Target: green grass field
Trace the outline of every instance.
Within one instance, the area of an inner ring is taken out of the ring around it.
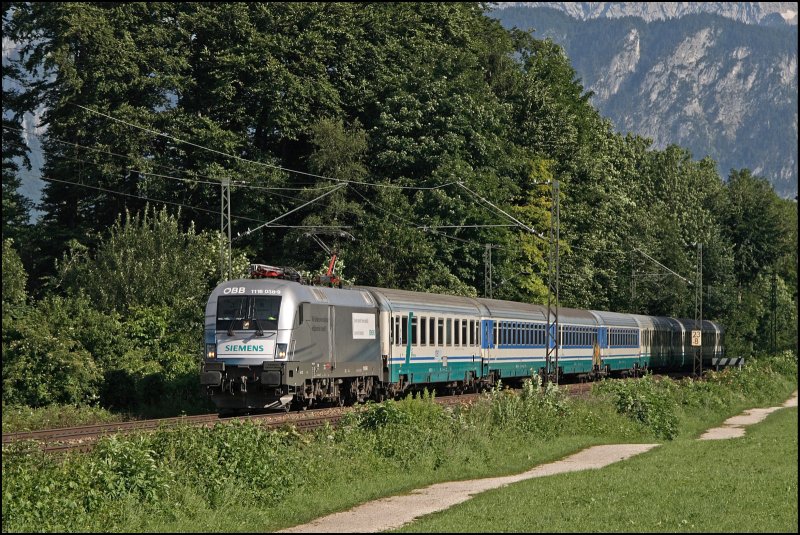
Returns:
[[[749,427],[745,437],[730,440],[698,441],[687,438],[664,444],[647,453],[603,469],[534,479],[482,494],[463,504],[406,525],[401,532],[713,532],[798,532],[798,412],[796,408],[778,410],[760,424]]]
[[[337,426],[303,435],[291,427],[270,431],[250,422],[231,421],[208,428],[182,427],[104,438],[89,453],[53,457],[19,443],[2,448],[3,532],[268,532],[299,524],[385,496],[393,496],[438,482],[515,474],[597,444],[656,442],[663,444],[655,451],[594,473],[549,477],[488,494],[408,528],[425,531],[789,531],[797,529],[797,410],[780,411],[741,441],[699,443],[694,440],[701,432],[750,407],[779,405],[797,386],[796,356],[787,353],[751,363],[743,369],[710,375],[702,382],[643,379],[635,382],[600,383],[588,399],[566,398],[561,391],[527,388],[518,393],[498,388],[467,407],[445,408],[424,397],[362,406]],[[52,409],[13,415],[18,426],[46,420],[58,412]]]

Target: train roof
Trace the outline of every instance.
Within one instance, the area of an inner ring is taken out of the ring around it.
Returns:
[[[399,310],[431,311],[465,315],[480,315],[482,311],[475,299],[468,297],[429,293],[373,287],[353,287],[358,290],[367,290],[373,293],[377,299],[382,309],[394,311]]]
[[[436,312],[472,316],[487,316],[501,319],[506,317],[531,321],[547,321],[547,308],[543,305],[502,300],[420,292],[385,288],[358,286],[343,289],[305,285],[289,280],[274,278],[258,279],[237,279],[220,283],[211,293],[206,311],[206,324],[213,324],[216,313],[216,297],[223,295],[280,295],[287,298],[291,307],[303,302],[341,306],[397,311],[412,310],[422,312]],[[559,323],[566,324],[597,326],[635,327],[675,330],[693,330],[695,325],[694,319],[677,319],[669,317],[619,313],[607,311],[587,310],[559,307]],[[722,327],[712,321],[704,320],[702,330],[723,332]],[[244,288],[243,293],[225,294],[225,288]]]
[[[492,316],[497,317],[509,316],[516,317],[524,317],[527,319],[538,321],[547,321],[547,307],[543,305],[510,301],[482,298],[476,298],[478,302],[485,306]],[[561,307],[559,309],[559,322],[579,325],[596,326],[597,324],[596,320],[588,311],[584,310]]]
[[[265,278],[263,279],[236,279],[221,283],[215,288],[210,297],[225,295],[224,288],[244,288],[244,294],[229,294],[234,295],[256,296],[263,295],[279,295],[288,297],[297,302],[308,302],[318,304],[325,304],[355,307],[367,307],[374,308],[376,304],[371,294],[365,291],[354,291],[354,289],[342,289],[311,286],[288,280],[273,278]]]

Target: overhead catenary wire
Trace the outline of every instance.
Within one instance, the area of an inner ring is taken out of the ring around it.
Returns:
[[[652,261],[668,271],[674,275],[688,283],[690,286],[694,286],[693,282],[680,275],[656,260],[639,249],[634,247],[633,250],[640,253]]]
[[[271,190],[304,191],[330,189],[335,185],[318,187],[312,187],[316,184],[309,184],[302,187],[268,186],[260,186],[248,184],[240,181],[230,180],[231,186],[265,190]],[[127,159],[133,159],[136,157],[129,155],[125,155],[101,149],[87,146],[63,140],[51,135],[47,134],[46,138],[58,143],[99,153]],[[205,175],[154,162],[150,162],[153,166],[183,173],[190,173],[200,178],[205,178],[210,180],[209,184],[219,185],[221,178],[211,177]],[[28,130],[3,125],[4,129],[12,130],[25,133],[29,133],[38,137],[45,137],[45,135]],[[156,174],[148,171],[134,170],[141,173],[156,176]],[[182,179],[185,180],[193,180],[197,182],[203,183],[204,181],[192,179]],[[75,160],[87,163],[87,160]],[[168,177],[170,175],[157,175]]]
[[[440,189],[455,182],[451,182],[435,186],[426,187],[420,186],[402,186],[391,184],[384,184],[354,181],[336,178],[294,169],[258,161],[252,160],[207,147],[138,125],[114,117],[99,111],[77,104],[71,104],[92,113],[105,117],[119,123],[148,132],[152,134],[214,153],[243,162],[275,169],[288,172],[326,180],[331,180],[342,183],[354,183],[378,187],[391,187],[401,189],[424,190],[431,190]]]
[[[515,218],[489,201],[467,187],[460,180],[456,183],[458,185],[479,199],[504,215],[525,230],[546,241],[548,238],[539,232]]]
[[[26,175],[30,178],[36,178],[42,180],[56,182],[97,190],[113,194],[140,199],[151,202],[155,202],[182,207],[194,210],[219,215],[218,211],[202,208],[181,203],[132,194],[76,182],[57,179],[41,175],[37,177],[30,174]],[[352,228],[349,226],[302,225],[289,225],[277,224],[276,227],[287,228]],[[257,223],[264,223],[263,220],[237,215],[231,215],[232,218],[249,221]]]
[[[301,171],[272,164],[247,159],[240,156],[230,154],[207,147],[160,132],[126,121],[117,118],[99,111],[77,104],[72,104],[84,110],[107,118],[113,121],[159,136],[181,143],[185,144],[243,162],[262,166],[283,171],[326,180],[336,181],[342,186],[349,183],[377,187],[392,187],[400,189],[419,190],[436,190],[455,183],[469,192],[484,203],[513,221],[518,226],[542,239],[547,239],[544,235],[512,216],[490,201],[470,189],[460,181],[454,181],[436,186],[401,186],[393,184],[383,184],[360,181],[345,180],[318,174]],[[418,226],[417,228],[435,233],[448,238],[475,245],[483,245],[446,234],[437,232],[434,228],[463,228],[468,226],[446,226]],[[96,187],[92,187],[98,190],[166,203],[190,208],[211,213],[219,213],[213,210],[202,209],[179,203],[146,198]],[[49,139],[72,146],[125,158],[132,158],[132,157],[64,141],[48,135]],[[188,179],[128,168],[145,176],[157,176],[176,180],[193,181]],[[634,249],[688,283],[693,284],[689,280],[681,276],[638,249]],[[281,216],[283,217],[325,196],[330,193],[340,188],[334,185],[323,195]],[[262,189],[280,189],[275,187],[255,186],[233,182],[232,185]],[[6,126],[3,127],[35,135],[42,136],[42,134],[23,129],[17,129]],[[273,224],[275,220],[262,224],[259,228],[268,225]],[[488,227],[491,225],[475,225],[474,228]],[[612,251],[606,251],[615,254],[625,254],[624,252]],[[550,182],[535,182],[534,185],[542,185]],[[68,181],[59,181],[70,184],[78,184]],[[572,247],[587,250],[591,249],[574,246]],[[238,216],[239,219],[254,219]],[[200,179],[193,182],[204,183]],[[541,146],[548,143],[536,143]],[[207,182],[211,184],[218,184],[215,182]],[[281,188],[285,189],[298,189],[296,188]],[[248,231],[245,236],[253,231]],[[301,188],[305,190],[310,188]],[[370,202],[372,206],[376,205]],[[177,168],[169,168],[174,170]],[[57,179],[49,179],[57,181]]]
[[[302,208],[320,200],[330,194],[334,193],[347,185],[346,183],[343,183],[331,190],[289,211],[268,222],[266,222],[259,226],[242,234],[238,234],[235,239],[246,236],[261,228],[270,226],[274,222],[295,212]]]
[[[197,179],[177,177],[169,175],[165,175],[131,168],[123,166],[124,170],[137,173],[143,176],[149,176],[185,182],[211,185],[216,187],[220,186],[220,182],[197,180]],[[251,187],[259,189],[269,189],[271,195],[291,200],[301,201],[305,200],[298,197],[275,192],[273,188],[252,186],[245,185],[244,187]],[[338,186],[332,185],[318,188],[277,188],[279,189],[296,190],[300,192],[324,190],[329,190]],[[62,155],[58,155],[54,158],[62,159],[82,164],[93,163],[92,161]]]
[[[366,202],[374,208],[387,214],[396,219],[398,219],[406,223],[406,226],[420,230],[425,230],[437,235],[468,244],[478,247],[484,247],[486,244],[479,243],[461,238],[437,231],[429,227],[420,226],[402,217],[376,205],[354,188],[353,187],[349,188]]]

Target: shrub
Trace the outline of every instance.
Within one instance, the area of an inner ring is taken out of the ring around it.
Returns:
[[[523,383],[523,387],[520,393],[507,389],[503,389],[502,382],[498,381],[486,398],[491,407],[490,414],[492,425],[501,430],[512,429],[541,437],[551,437],[557,435],[569,413],[569,408],[564,391],[550,382],[544,390],[541,387],[541,379],[536,375],[533,380],[527,378]]]
[[[673,381],[667,378],[657,381],[650,374],[639,380],[627,381],[605,380],[593,386],[593,391],[611,396],[617,411],[626,415],[650,429],[657,437],[672,440],[677,433],[678,418],[676,413],[677,405],[674,396],[674,392],[678,387]]]

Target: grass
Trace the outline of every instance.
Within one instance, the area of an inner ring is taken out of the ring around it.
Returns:
[[[127,531],[209,532],[272,531],[295,525],[381,497],[405,493],[437,482],[512,474],[555,460],[589,446],[604,443],[609,439],[645,442],[650,439],[645,430],[630,426],[627,419],[609,410],[594,431],[543,439],[512,433],[488,435],[482,431],[467,431],[458,437],[448,436],[446,456],[437,466],[430,452],[421,451],[407,460],[389,457],[363,446],[361,436],[348,439],[325,440],[327,433],[321,433],[304,447],[302,457],[306,460],[302,477],[308,484],[301,489],[287,488],[279,507],[257,507],[235,487],[225,487],[212,505],[190,487],[183,490],[170,517],[143,516],[134,502],[128,505],[119,529]],[[523,441],[528,448],[518,447]]]
[[[114,413],[106,409],[98,407],[66,405],[53,405],[36,408],[14,405],[2,405],[2,433],[23,432],[66,427],[110,423],[135,419],[129,415]]]
[[[534,479],[482,494],[465,503],[426,517],[401,528],[398,532],[593,532],[798,532],[798,413],[796,408],[779,410],[761,424],[749,427],[744,438],[716,441],[698,441],[686,438],[665,444],[649,452],[603,469]],[[464,518],[471,520],[465,527]]]
[[[380,497],[404,493],[433,483],[518,473],[595,444],[666,441],[659,452],[684,446],[696,447],[695,435],[747,407],[780,403],[796,386],[796,357],[770,358],[741,373],[725,374],[703,384],[646,381],[625,387],[606,387],[587,400],[566,400],[557,392],[544,393],[534,388],[518,394],[499,390],[467,409],[446,409],[423,398],[369,405],[342,421],[340,427],[301,435],[290,427],[270,432],[253,423],[229,422],[210,428],[185,427],[104,439],[89,454],[72,454],[57,458],[19,450],[24,446],[3,447],[3,531],[217,531],[234,532],[271,531],[298,524]],[[553,511],[561,501],[588,499],[587,508],[592,511],[601,491],[590,483],[591,494],[571,491],[563,496],[547,496]],[[672,469],[668,462],[661,473],[649,473],[643,482],[660,489],[660,482],[692,486],[688,479],[677,482],[666,479]],[[653,508],[634,485],[618,482],[619,488],[635,488],[627,494],[635,509]],[[760,459],[753,451],[742,458],[737,450],[726,453],[726,459]],[[517,525],[498,523],[482,530],[518,530]],[[657,433],[668,433],[673,442],[657,439]],[[713,460],[718,470],[732,465]],[[708,474],[697,472],[698,481],[709,479]],[[479,529],[470,519],[466,529]],[[614,474],[614,465],[601,473]]]

